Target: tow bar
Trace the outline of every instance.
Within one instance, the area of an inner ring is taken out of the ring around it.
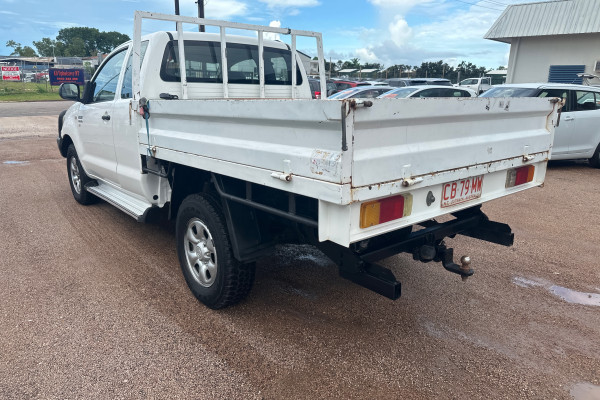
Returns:
[[[402,240],[398,240],[398,235],[394,232],[378,237],[375,243],[362,243],[358,246],[347,248],[328,241],[314,244],[339,266],[339,272],[342,277],[393,300],[399,299],[401,292],[401,285],[390,270],[375,263],[377,261],[399,253],[412,253],[414,259],[424,262],[441,262],[445,269],[461,276],[463,281],[474,274],[474,270],[470,267],[471,259],[467,256],[462,257],[459,265],[454,262],[454,250],[446,246],[442,239],[460,234],[507,246],[512,246],[514,239],[514,235],[508,225],[490,221],[478,206],[455,214],[456,219],[443,223],[432,220],[421,223],[424,228],[411,233]]]

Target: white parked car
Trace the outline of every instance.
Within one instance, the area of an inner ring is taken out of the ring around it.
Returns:
[[[389,91],[395,89],[390,86],[378,86],[370,85],[368,86],[362,86],[351,88],[346,89],[330,96],[329,99],[336,99],[338,100],[352,98],[376,98],[381,95]]]
[[[464,88],[458,88],[446,86],[429,85],[425,86],[413,86],[397,88],[383,94],[378,98],[408,98],[431,97],[476,97],[477,95],[474,91]]]
[[[492,88],[491,79],[490,77],[483,77],[479,78],[470,78],[463,80],[455,86],[463,88],[467,88],[472,90],[479,94],[480,94]]]
[[[600,169],[600,87],[570,84],[548,83],[526,83],[524,84],[509,84],[497,86],[484,93],[479,97],[541,97],[546,98],[555,97],[562,98],[565,103],[562,111],[559,125],[555,130],[554,142],[551,154],[551,158],[555,160],[572,159],[589,159],[590,165]]]

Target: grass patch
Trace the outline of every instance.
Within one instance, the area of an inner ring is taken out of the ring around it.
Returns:
[[[0,101],[13,101],[17,102],[22,101],[58,100],[62,100],[58,94],[58,87],[53,87],[49,84],[43,83],[8,82],[0,81]]]

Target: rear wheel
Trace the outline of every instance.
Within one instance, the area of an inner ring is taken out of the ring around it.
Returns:
[[[591,166],[596,168],[600,168],[600,144],[599,144],[595,151],[593,155],[589,160],[589,162]]]
[[[73,144],[68,147],[67,154],[67,170],[71,189],[75,200],[81,204],[86,205],[93,203],[96,199],[94,196],[85,189],[85,185],[93,180],[87,176],[80,163],[77,153]]]
[[[179,208],[176,224],[176,234],[178,257],[183,274],[190,289],[197,299],[212,309],[220,309],[237,303],[245,298],[251,290],[254,281],[255,263],[243,264],[234,258],[230,240],[226,228],[226,221],[217,203],[207,196],[196,194],[186,197]]]

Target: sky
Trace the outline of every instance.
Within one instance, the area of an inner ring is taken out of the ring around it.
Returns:
[[[326,60],[334,61],[359,58],[360,62],[378,62],[387,67],[397,64],[419,65],[423,62],[443,60],[453,67],[463,60],[489,69],[507,65],[509,45],[484,39],[484,35],[509,4],[525,2],[517,0],[336,0],[205,0],[205,18],[322,32]],[[60,29],[79,26],[96,28],[102,31],[117,31],[132,36],[134,10],[174,14],[174,0],[43,0],[0,0],[0,55],[10,55],[12,50],[4,46],[9,39],[35,49],[32,43],[46,36],[54,40]],[[198,16],[198,10],[194,0],[180,0],[181,15]],[[146,34],[156,30],[174,30],[173,24],[144,22],[142,30]],[[316,55],[316,43],[314,39],[298,40],[298,49],[310,55]],[[197,30],[192,25],[186,25],[187,30]]]

